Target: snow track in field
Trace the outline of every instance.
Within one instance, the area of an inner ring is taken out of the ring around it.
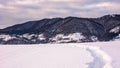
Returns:
[[[75,46],[78,47],[85,47],[83,48],[87,49],[87,52],[88,50],[91,54],[91,56],[92,56],[94,60],[90,63],[89,64],[89,68],[113,68],[112,65],[112,59],[111,58],[107,53],[100,49],[100,47],[96,46],[89,46],[85,45],[87,46],[83,45],[85,46]]]
[[[112,60],[110,56],[98,47],[88,47],[87,49],[90,53],[91,51],[91,54],[94,58],[93,62],[91,62],[89,68],[112,68],[112,63],[111,65],[112,61]]]

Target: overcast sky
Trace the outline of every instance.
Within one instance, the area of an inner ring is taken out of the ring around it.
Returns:
[[[0,28],[4,28],[11,25],[16,24],[24,23],[25,22],[31,20],[37,20],[45,18],[62,17],[72,16],[83,17],[97,17],[109,14],[120,14],[120,0],[0,0]]]

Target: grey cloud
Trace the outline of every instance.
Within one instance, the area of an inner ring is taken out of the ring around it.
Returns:
[[[2,28],[9,25],[16,24],[28,21],[29,20],[35,20],[44,18],[59,17],[75,16],[80,17],[95,17],[102,16],[107,14],[111,14],[115,13],[119,14],[120,12],[119,4],[120,0],[71,0],[67,1],[69,0],[63,1],[62,0],[56,1],[58,0],[54,1],[52,0],[42,1],[38,1],[34,2],[34,0],[19,0],[20,1],[25,1],[27,2],[22,2],[18,3],[18,0],[5,0],[0,0],[0,5],[3,5],[0,8],[0,18],[1,22],[0,23],[0,27]],[[29,2],[30,1],[32,2]]]

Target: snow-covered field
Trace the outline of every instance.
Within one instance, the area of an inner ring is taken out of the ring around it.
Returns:
[[[113,41],[111,42],[104,42],[86,43],[81,43],[57,44],[49,44],[31,45],[19,45],[15,46],[15,45],[0,46],[0,68],[120,68],[120,52],[120,41]]]

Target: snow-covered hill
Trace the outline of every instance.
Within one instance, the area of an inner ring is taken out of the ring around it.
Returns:
[[[44,19],[36,21],[31,21],[21,24],[17,24],[9,27],[3,28],[5,29],[0,29],[0,44],[33,44],[50,43],[73,43],[88,42],[103,41],[107,41],[114,40],[118,35],[119,37],[120,31],[120,16],[119,14],[115,14],[113,15],[106,15],[101,17],[95,18],[86,18],[72,17],[60,18]]]
[[[30,45],[20,45],[16,46],[14,45],[4,46],[0,46],[0,68],[120,68],[119,64],[120,62],[120,53],[119,55],[120,47],[120,41],[114,41],[110,42],[104,42],[86,43],[75,43],[57,44],[48,44]]]

